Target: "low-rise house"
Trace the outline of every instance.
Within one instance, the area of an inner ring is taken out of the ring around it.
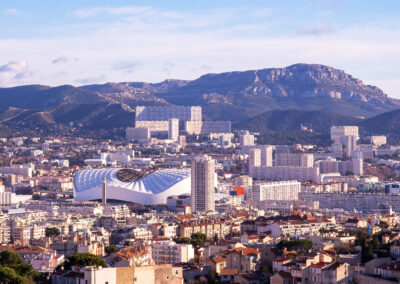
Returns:
[[[228,250],[225,255],[227,260],[226,268],[231,269],[236,269],[240,273],[247,273],[256,271],[258,269],[260,262],[260,251],[256,249],[250,248],[236,248]]]
[[[226,257],[222,256],[213,256],[215,257],[211,257],[209,262],[211,270],[215,271],[218,274],[220,274],[222,270],[226,268],[227,264],[227,262]]]
[[[144,266],[148,265],[153,264],[151,246],[144,244],[136,244],[122,249],[117,252],[112,254],[108,257],[106,261],[110,266],[115,267],[123,267],[140,266]]]
[[[366,229],[368,226],[368,222],[365,220],[357,218],[353,218],[355,219],[348,219],[345,223],[345,230],[354,231],[361,229]]]
[[[48,252],[43,252],[33,258],[30,262],[31,266],[32,265],[33,269],[43,273],[44,272],[49,272],[49,273],[53,272],[56,267],[64,262],[64,256],[58,254],[54,251],[46,251]]]

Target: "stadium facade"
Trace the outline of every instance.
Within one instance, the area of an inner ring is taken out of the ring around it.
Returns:
[[[146,176],[142,176],[140,172],[132,169],[116,168],[107,168],[103,169],[90,169],[77,172],[74,178],[74,196],[75,200],[83,201],[98,200],[102,200],[102,185],[105,180],[107,187],[107,199],[129,202],[146,205],[166,204],[168,196],[184,194],[190,194],[191,190],[191,179],[190,170],[174,169],[165,169],[154,172]]]

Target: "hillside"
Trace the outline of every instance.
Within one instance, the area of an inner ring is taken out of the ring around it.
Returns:
[[[376,87],[363,84],[361,80],[355,78],[341,70],[322,65],[306,64],[297,64],[284,68],[273,68],[240,72],[230,72],[218,74],[207,74],[180,87],[156,94],[172,104],[184,105],[195,104],[203,106],[206,115],[215,119],[230,119],[234,121],[240,121],[267,111],[276,109],[285,110],[290,109],[319,110],[369,117],[381,113],[399,108],[400,102],[389,97]]]
[[[306,144],[329,145],[330,141],[330,127],[336,125],[357,125],[362,119],[330,112],[318,111],[292,110],[276,110],[264,113],[239,123],[232,126],[236,129],[247,129],[256,132],[260,132],[259,143],[272,144],[291,144],[295,143]]]
[[[134,124],[134,107],[138,105],[202,105],[204,118],[218,120],[232,120],[236,127],[262,132],[277,140],[282,140],[276,133],[284,131],[294,131],[291,135],[293,140],[296,135],[306,136],[325,135],[332,124],[350,124],[361,123],[357,116],[370,117],[360,125],[368,131],[379,133],[390,133],[398,131],[398,114],[395,110],[400,109],[400,101],[389,97],[376,87],[363,84],[361,80],[355,78],[341,70],[322,65],[308,64],[296,64],[283,68],[272,68],[239,72],[229,72],[217,74],[207,74],[193,81],[177,80],[168,80],[158,83],[134,82],[110,83],[76,87],[68,85],[53,87],[38,85],[21,86],[12,88],[0,88],[0,125],[3,135],[7,132],[11,135],[14,129],[20,131],[68,132],[81,131],[111,131]],[[314,130],[312,134],[303,131],[299,133],[301,124]],[[373,118],[372,116],[391,111],[395,112]]]
[[[56,87],[52,87],[37,85],[31,85],[29,86],[23,86],[11,88],[0,88],[0,102],[1,100],[0,111],[10,107],[26,109],[32,109],[37,110],[60,106],[61,104],[71,103],[88,104],[111,101],[98,94],[90,92],[68,85]]]
[[[246,129],[257,132],[266,132],[270,131],[281,132],[294,131],[301,130],[301,125],[315,132],[323,134],[328,134],[331,126],[338,125],[356,125],[363,120],[361,119],[330,112],[318,111],[292,110],[280,111],[282,110],[277,110],[273,111],[267,112],[234,125],[235,128],[240,129]]]

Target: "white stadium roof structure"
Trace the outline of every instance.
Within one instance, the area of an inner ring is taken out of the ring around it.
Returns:
[[[91,169],[78,171],[74,178],[74,198],[81,201],[98,200],[102,200],[102,186],[103,180],[105,177],[107,188],[107,192],[106,196],[108,200],[116,200],[136,203],[146,205],[165,204],[168,196],[184,194],[190,194],[191,188],[190,170],[174,169],[165,169],[154,172],[146,176],[142,176],[140,172],[132,169],[116,168],[106,168],[102,169]]]

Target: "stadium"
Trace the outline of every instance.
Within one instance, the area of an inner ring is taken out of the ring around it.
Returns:
[[[190,170],[172,169],[165,169],[157,171],[143,177],[140,172],[132,169],[120,168],[108,168],[103,169],[90,169],[77,172],[74,178],[74,199],[79,201],[102,200],[102,185],[104,178],[107,186],[107,199],[119,201],[130,202],[145,205],[149,205],[166,204],[168,196],[184,194],[190,194],[191,186]]]

